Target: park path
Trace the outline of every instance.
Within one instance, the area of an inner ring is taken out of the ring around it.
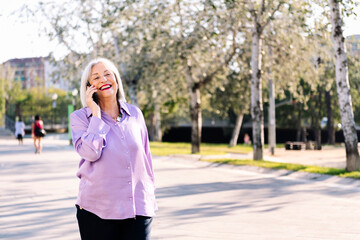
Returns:
[[[181,240],[202,239],[288,239],[345,239],[343,240],[360,239],[360,189],[358,183],[346,184],[328,179],[308,180],[305,175],[300,176],[280,171],[258,171],[253,169],[217,165],[206,162],[170,157],[154,157],[154,162],[159,210],[154,220],[152,239],[177,239]],[[37,239],[79,239],[74,206],[76,196],[78,181],[75,175],[79,158],[67,141],[45,138],[43,154],[34,155],[30,139],[25,139],[24,146],[18,146],[14,140],[0,140],[0,239]]]

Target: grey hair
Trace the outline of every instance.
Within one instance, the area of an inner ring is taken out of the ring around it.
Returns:
[[[107,59],[103,58],[97,58],[90,61],[85,68],[82,74],[80,86],[80,96],[81,102],[83,107],[87,107],[86,98],[87,83],[89,82],[92,69],[93,66],[99,63],[103,63],[107,69],[108,68],[114,75],[118,85],[117,98],[119,101],[126,102],[124,91],[122,83],[120,76],[120,74],[114,63]]]

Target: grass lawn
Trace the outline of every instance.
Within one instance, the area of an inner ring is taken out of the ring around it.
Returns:
[[[165,156],[175,154],[191,154],[191,143],[183,143],[161,142],[150,142],[151,153],[154,155]],[[200,155],[223,155],[227,153],[241,153],[246,154],[252,152],[252,147],[248,145],[243,145],[241,144],[231,148],[226,144],[216,144],[202,143],[200,149]]]
[[[242,160],[236,159],[215,159],[213,160],[205,160],[207,161],[227,164],[240,165],[248,165],[267,168],[278,169],[284,169],[292,171],[300,171],[314,173],[333,175],[343,177],[348,177],[353,178],[360,179],[360,171],[347,172],[343,169],[314,166],[306,165],[265,161]],[[165,156],[175,154],[191,154],[191,143],[181,143],[159,142],[150,142],[151,151],[153,155]],[[252,147],[248,145],[240,144],[230,149],[227,144],[214,144],[202,143],[200,148],[201,152],[200,151],[199,155],[223,155],[227,153],[239,153],[246,154],[252,152]]]
[[[247,165],[267,168],[276,169],[283,169],[293,171],[299,171],[313,173],[332,175],[336,176],[353,178],[360,179],[360,171],[346,172],[345,169],[334,168],[322,167],[318,166],[306,165],[287,163],[283,163],[267,161],[242,160],[236,159],[217,159],[211,160],[207,160],[206,161],[226,164],[239,165]]]

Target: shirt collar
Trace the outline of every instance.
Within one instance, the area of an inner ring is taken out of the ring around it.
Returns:
[[[130,112],[128,108],[128,105],[124,102],[119,101],[120,107],[122,109],[130,116],[131,116]]]
[[[120,107],[120,109],[124,109],[122,110],[124,111],[130,116],[131,116],[130,112],[126,103],[124,102],[119,101]],[[88,106],[86,109],[86,113],[88,118],[92,115],[92,112],[90,108]]]

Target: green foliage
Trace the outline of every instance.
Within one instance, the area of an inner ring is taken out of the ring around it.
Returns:
[[[22,110],[22,114],[25,116],[33,116],[37,114],[38,114],[44,118],[47,114],[51,112],[51,96],[45,94],[45,90],[40,88],[31,88],[33,89],[29,89],[29,91],[25,93],[26,97],[23,101],[19,102]]]
[[[96,56],[104,56],[117,63],[126,89],[135,86],[138,102],[146,117],[151,118],[156,106],[160,106],[161,118],[165,128],[189,121],[189,89],[195,85],[201,85],[201,81],[220,66],[234,45],[237,49],[234,58],[211,78],[201,93],[202,106],[206,109],[204,116],[229,118],[235,114],[247,113],[250,99],[249,89],[250,85],[251,32],[249,28],[252,24],[249,6],[250,1],[218,0],[189,1],[133,0],[105,0],[95,1],[85,0],[69,1],[60,4],[55,2],[41,4],[31,12],[35,14],[45,15],[48,20],[46,31],[50,39],[57,39],[61,45],[68,49],[69,53],[59,64],[58,78],[67,79],[72,87],[79,87],[81,71],[88,60]],[[340,120],[336,91],[332,43],[330,38],[328,14],[316,14],[315,6],[321,6],[321,11],[327,12],[328,1],[267,1],[261,10],[261,1],[255,1],[257,14],[263,11],[261,24],[267,25],[263,30],[262,73],[265,104],[267,99],[267,79],[272,78],[275,82],[276,104],[292,99],[291,103],[277,108],[277,127],[294,127],[300,123],[309,127],[314,112],[318,113],[319,117],[326,116],[323,97],[325,91],[330,91],[333,98],[332,107],[335,120]],[[52,112],[51,90],[49,93],[32,91],[24,92],[17,86],[11,86],[12,95],[0,89],[0,110],[4,111],[6,99],[14,105],[19,104],[27,114]],[[349,77],[356,123],[360,123],[360,83],[359,79],[360,59],[349,55]],[[56,115],[61,115],[70,98],[59,94]],[[343,0],[344,5],[350,10],[357,2],[352,0]],[[190,65],[193,82],[187,80],[185,70]],[[272,18],[268,18],[280,3],[281,7]],[[85,42],[84,46],[80,47],[78,42]],[[267,18],[271,24],[265,24]],[[7,84],[6,79],[2,84]]]
[[[71,104],[71,99],[69,95],[65,91],[58,89],[50,89],[46,92],[44,88],[37,87],[39,88],[24,89],[24,90],[15,87],[14,92],[17,92],[16,98],[8,98],[8,109],[7,114],[9,118],[15,119],[15,114],[21,114],[24,118],[26,125],[30,123],[32,117],[38,114],[42,117],[45,123],[48,124],[51,122],[60,123],[67,123],[67,108],[68,104]],[[56,108],[53,108],[53,103],[52,96],[55,92],[58,96],[56,103]],[[16,108],[18,112],[16,112]]]
[[[351,55],[351,51],[348,51],[348,64],[349,76],[350,88],[354,113],[354,118],[356,123],[360,125],[360,55],[352,54]]]
[[[226,82],[220,86],[219,86],[214,89],[210,89],[211,97],[210,101],[212,109],[219,115],[227,118],[231,115],[249,114],[250,105],[250,86],[249,84],[250,80],[250,76],[247,71],[239,70],[241,71],[232,71],[228,74]],[[245,66],[249,65],[249,62],[245,63],[240,63],[239,65]]]
[[[0,126],[3,122],[3,117],[5,113],[6,108],[5,110],[6,104],[5,106],[6,100],[6,94],[4,90],[4,85],[6,81],[5,79],[0,78],[0,87],[1,85],[0,90]]]

